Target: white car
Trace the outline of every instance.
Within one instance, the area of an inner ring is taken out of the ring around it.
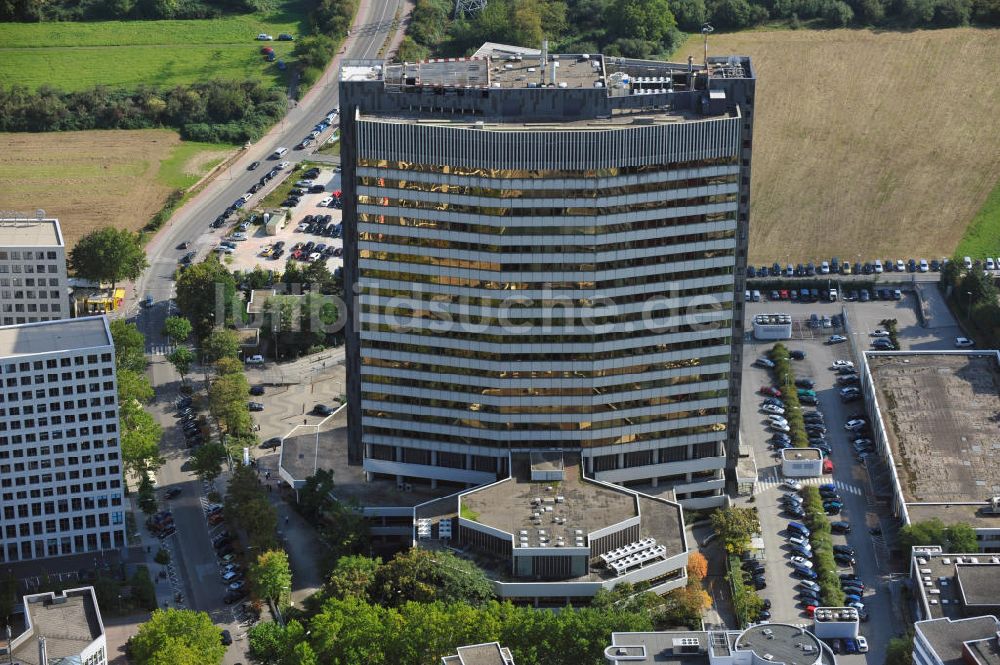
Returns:
[[[895,268],[897,272],[904,272],[905,270],[905,264],[903,260],[899,258],[896,262],[896,268]]]
[[[819,584],[811,580],[799,580],[799,587],[812,590],[818,592],[822,591]]]
[[[929,272],[929,265],[926,259],[920,259],[919,264],[919,272],[924,273]]]
[[[985,261],[985,270],[996,270],[996,265],[992,257],[987,257]]]
[[[242,198],[244,202],[248,202],[253,196],[253,194],[248,192],[242,196]]]
[[[970,256],[965,256],[963,259],[963,264],[966,270],[973,268],[973,263]]]
[[[235,232],[230,235],[230,239],[236,241],[246,241],[248,238],[246,233],[240,232]]]
[[[233,254],[235,251],[233,248],[225,246],[220,245],[213,250],[219,253]]]
[[[261,41],[272,41],[274,38],[270,35],[266,33],[261,33],[257,35],[256,40]]]
[[[811,546],[808,539],[801,536],[791,536],[787,539],[791,544],[799,546],[811,551]]]
[[[826,261],[822,261],[820,265],[820,273],[823,274],[829,274],[830,270],[830,266],[828,262]]]
[[[241,574],[235,570],[228,570],[223,573],[222,578],[223,582],[228,583],[235,581]]]
[[[319,201],[317,205],[321,207],[328,206],[333,202],[333,197],[326,197]]]
[[[285,161],[278,163],[278,168],[282,170],[287,168],[290,166],[290,162],[286,161]]]
[[[849,368],[854,369],[854,362],[847,360],[838,360],[833,361],[832,367],[836,369],[837,368]]]
[[[863,428],[866,424],[866,421],[862,419],[854,419],[849,421],[844,425],[845,430],[851,431]]]
[[[964,337],[958,337],[955,341],[955,346],[958,348],[966,348],[974,346],[975,343],[972,339]]]
[[[813,567],[813,563],[809,559],[799,556],[790,557],[791,562],[810,569]]]
[[[855,386],[850,386],[843,388],[839,391],[840,395],[845,397],[857,394],[860,394],[860,389]]]
[[[857,643],[859,653],[866,653],[870,650],[866,638],[863,636],[858,636],[855,638]]]
[[[794,491],[800,491],[803,486],[801,482],[792,479],[788,479],[783,482],[784,487]]]
[[[768,416],[770,423],[780,426],[788,426],[787,420],[780,416],[774,415],[770,415]]]
[[[760,409],[766,413],[783,416],[785,412],[783,408],[770,404],[765,404]]]
[[[309,262],[314,262],[318,261],[321,257],[321,253],[316,252],[312,252],[314,253],[309,254],[308,259]]]
[[[301,232],[306,230],[309,226],[309,224],[304,222],[297,225],[296,230],[297,231]]]
[[[834,344],[846,342],[847,338],[844,336],[834,334],[836,335],[831,335],[828,339],[828,344]]]
[[[889,337],[890,333],[883,329],[876,329],[870,333],[870,337]]]

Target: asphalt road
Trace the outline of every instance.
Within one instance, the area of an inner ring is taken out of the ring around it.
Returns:
[[[239,156],[232,166],[175,214],[170,223],[147,246],[150,267],[135,286],[131,310],[139,327],[146,336],[151,362],[149,371],[157,396],[150,410],[166,431],[160,449],[168,461],[158,472],[159,487],[181,487],[182,495],[169,502],[177,528],[175,547],[175,564],[183,581],[186,607],[208,612],[218,626],[229,628],[237,642],[228,651],[225,663],[246,662],[245,643],[237,638],[246,630],[235,625],[230,607],[221,602],[225,589],[211,542],[211,535],[219,529],[207,526],[203,510],[203,488],[198,480],[182,467],[188,456],[183,439],[176,424],[172,402],[178,393],[179,377],[164,356],[170,351],[161,334],[164,319],[172,313],[170,300],[176,294],[173,278],[178,259],[186,250],[176,249],[182,241],[189,241],[202,254],[215,244],[219,232],[210,230],[209,223],[258,180],[266,166],[251,172],[246,167],[253,161],[262,161],[279,146],[291,147],[300,141],[325,114],[338,105],[337,69],[341,58],[362,59],[376,57],[388,37],[401,0],[362,0],[354,26],[342,52],[331,64],[323,78],[266,137]],[[308,157],[306,152],[290,150],[283,159],[294,163]],[[138,309],[135,302],[151,295],[154,302],[150,308]]]

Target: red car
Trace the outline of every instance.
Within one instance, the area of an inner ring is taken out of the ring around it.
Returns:
[[[300,260],[302,257],[302,250],[296,250],[291,253],[290,258],[297,260]]]
[[[834,470],[834,465],[832,461],[828,458],[823,460],[823,474],[833,474]]]
[[[780,398],[782,394],[780,390],[777,389],[770,386],[763,386],[759,390],[760,394],[767,395],[773,397]]]
[[[808,617],[812,618],[815,614],[816,606],[812,605],[807,605],[805,609]]]
[[[785,289],[781,290],[780,291],[780,299],[783,300],[788,300],[789,298],[789,291]]]

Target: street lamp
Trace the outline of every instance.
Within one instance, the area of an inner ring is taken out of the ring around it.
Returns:
[[[967,317],[971,322],[971,307],[973,292],[967,290],[968,300]]]

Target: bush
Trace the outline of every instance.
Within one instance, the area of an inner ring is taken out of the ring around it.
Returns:
[[[733,608],[741,627],[756,621],[763,606],[763,600],[750,588],[744,582],[740,559],[734,555],[728,557],[729,572],[728,577],[731,584]]]
[[[130,584],[132,588],[132,599],[138,606],[150,611],[157,609],[158,605],[156,599],[155,588],[148,570],[147,566],[139,566],[130,579]]]
[[[823,503],[818,488],[814,486],[805,486],[802,492],[804,500],[803,505],[806,515],[805,520],[811,531],[810,542],[813,554],[812,560],[814,569],[818,576],[816,581],[820,586],[821,601],[825,606],[842,607],[846,599],[841,588],[837,566],[833,556],[832,539],[829,520],[823,508]]]
[[[167,565],[170,561],[170,555],[169,551],[161,547],[157,552],[154,559],[155,562],[161,565]]]
[[[768,355],[775,364],[773,371],[785,404],[785,415],[790,431],[789,435],[795,447],[808,447],[809,443],[798,395],[795,385],[796,378],[787,347],[777,342]]]

